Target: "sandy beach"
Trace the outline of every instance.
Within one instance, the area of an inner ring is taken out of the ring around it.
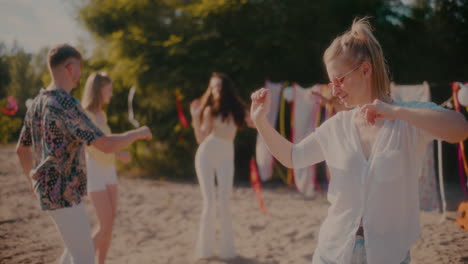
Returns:
[[[109,264],[138,263],[204,263],[208,264],[231,263],[261,264],[288,263],[310,263],[316,246],[319,228],[327,213],[328,203],[323,195],[309,201],[291,188],[267,186],[263,191],[264,200],[270,215],[261,214],[253,190],[247,185],[234,187],[232,201],[233,222],[237,249],[240,256],[227,262],[216,258],[196,262],[192,258],[202,204],[200,191],[197,184],[131,178],[120,175],[119,190],[119,208],[108,258]],[[0,263],[55,263],[63,250],[60,238],[51,219],[46,212],[40,210],[37,202],[28,189],[15,154],[13,146],[0,146]],[[421,213],[422,237],[411,251],[412,263],[431,264],[468,263],[468,232],[460,229],[453,220],[456,215],[453,209],[463,197],[459,186],[447,186],[450,209],[449,219],[439,225],[440,212]],[[96,218],[88,198],[84,200],[93,229],[96,225]]]

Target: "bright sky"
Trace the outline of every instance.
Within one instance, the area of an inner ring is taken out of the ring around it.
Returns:
[[[32,52],[36,52],[43,47],[65,42],[76,46],[81,38],[87,49],[92,47],[90,35],[86,31],[78,22],[76,18],[77,14],[72,4],[81,1],[61,0],[0,0],[0,42],[4,42],[10,47],[15,40],[27,51]]]

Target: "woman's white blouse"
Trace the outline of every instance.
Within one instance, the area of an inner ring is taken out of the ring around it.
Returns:
[[[421,169],[423,154],[428,142],[434,139],[430,134],[401,120],[386,120],[379,131],[368,160],[364,156],[356,127],[352,121],[357,109],[340,112],[325,122],[313,133],[297,144],[293,146],[292,157],[294,168],[303,168],[325,160],[330,171],[331,176],[328,193],[328,199],[331,204],[326,218],[320,229],[317,248],[314,254],[313,263],[334,263],[345,264],[350,262],[357,230],[362,219],[368,264],[399,264],[406,256],[411,246],[420,237],[419,221],[418,176]],[[445,110],[433,103],[421,102],[395,102],[396,105],[414,108],[427,108],[437,110]]]

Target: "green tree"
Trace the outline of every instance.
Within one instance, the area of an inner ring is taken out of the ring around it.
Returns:
[[[17,100],[19,107],[19,111],[12,117],[0,112],[1,127],[0,132],[0,143],[7,143],[16,140],[18,137],[20,128],[22,123],[21,118],[26,112],[26,108],[25,101],[29,98],[35,97],[39,90],[43,85],[41,78],[45,70],[43,66],[45,65],[45,54],[47,54],[47,48],[36,54],[28,53],[16,43],[9,49],[4,43],[0,43],[0,108],[7,106],[7,97],[12,96]]]
[[[6,61],[7,61],[10,81],[6,87],[6,95],[15,97],[17,99],[19,106],[19,115],[23,116],[26,111],[26,107],[25,103],[28,98],[33,98],[36,96],[43,84],[40,77],[41,76],[40,69],[36,69],[33,64],[34,55],[27,52],[17,44],[15,43],[8,53]]]
[[[141,153],[141,166],[148,166],[165,174],[192,174],[194,166],[180,166],[180,164],[192,164],[196,144],[187,130],[184,140],[178,139],[181,129],[178,125],[173,93],[178,88],[183,94],[186,114],[189,101],[201,95],[206,88],[211,71],[227,72],[235,81],[240,94],[247,101],[250,93],[261,86],[266,78],[275,81],[295,81],[305,86],[328,81],[322,61],[322,54],[333,38],[347,29],[356,16],[372,16],[376,34],[384,49],[395,82],[420,82],[425,79],[434,78],[428,81],[444,83],[449,91],[447,80],[461,79],[467,71],[467,64],[459,59],[461,55],[466,55],[467,31],[466,22],[468,5],[466,1],[419,0],[414,6],[403,5],[400,0],[365,0],[351,1],[329,0],[243,0],[229,1],[221,0],[103,1],[91,0],[79,10],[82,23],[96,36],[98,48],[88,64],[94,69],[107,69],[115,80],[114,87],[119,96],[108,109],[120,129],[129,128],[122,109],[126,109],[126,94],[132,85],[137,85],[136,104],[137,118],[154,128],[156,140],[146,148],[147,154]],[[254,131],[244,130],[238,135],[236,144],[237,174],[246,177],[247,160],[253,155]],[[440,101],[448,96],[435,91],[436,101]]]
[[[6,47],[4,43],[0,43],[0,98],[3,98],[7,96],[6,89],[6,87],[10,81],[10,77],[8,68],[8,64],[6,51]]]

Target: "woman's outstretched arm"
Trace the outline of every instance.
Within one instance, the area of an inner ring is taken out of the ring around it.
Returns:
[[[270,109],[270,93],[266,88],[262,88],[251,95],[252,101],[250,115],[251,113],[251,118],[256,127],[258,131],[262,137],[270,152],[276,159],[286,167],[293,168],[292,153],[293,144],[289,141],[280,135],[270,123],[267,119],[267,115]]]
[[[396,119],[404,120],[414,126],[427,132],[436,138],[452,143],[463,141],[468,137],[468,123],[463,115],[454,111],[442,109],[441,110],[426,108],[412,108],[388,104],[378,100],[375,100],[373,104],[364,105],[361,109],[361,113],[365,115],[367,120],[372,124],[376,118],[389,119],[389,120]]]

